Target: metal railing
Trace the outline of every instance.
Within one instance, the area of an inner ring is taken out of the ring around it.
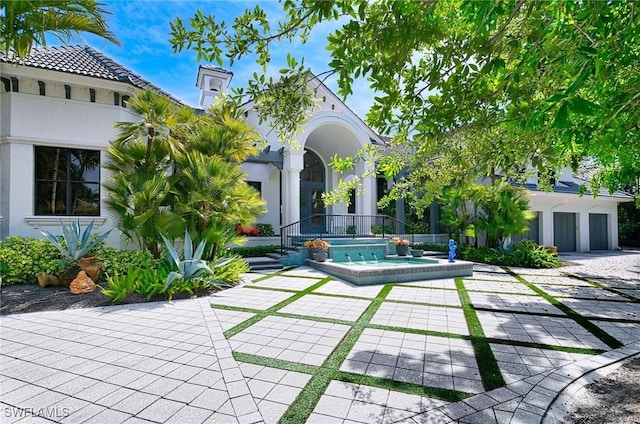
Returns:
[[[407,223],[387,215],[334,215],[318,214],[306,218],[294,223],[280,227],[281,243],[281,252],[301,246],[305,240],[332,238],[354,238],[370,237],[384,238],[399,237],[414,242],[414,234],[406,231]]]

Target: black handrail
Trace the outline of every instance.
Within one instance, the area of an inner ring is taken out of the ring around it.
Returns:
[[[396,237],[407,239],[414,243],[414,233],[405,231],[408,227],[406,223],[388,215],[337,215],[317,214],[284,226],[280,227],[281,243],[281,253],[302,245],[305,240],[331,238],[340,238],[377,237],[381,238]]]

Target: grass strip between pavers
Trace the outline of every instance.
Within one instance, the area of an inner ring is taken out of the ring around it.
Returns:
[[[326,360],[318,371],[314,373],[311,379],[302,391],[281,417],[278,423],[287,424],[295,424],[306,421],[310,415],[336,373],[339,371],[339,368],[375,313],[379,308],[393,286],[385,285],[378,295],[372,302],[343,338]]]
[[[628,300],[627,303],[640,303],[640,299],[628,294],[623,292],[618,289],[604,285],[596,281],[573,274],[568,273],[567,275],[568,277],[584,281],[606,291],[623,297]],[[591,299],[596,300],[617,301],[611,299]]]
[[[484,387],[487,391],[501,387],[505,385],[498,363],[490,346],[486,338],[480,322],[473,307],[468,293],[461,278],[454,279],[456,285],[469,331],[473,337],[472,342],[473,349],[475,354],[481,379]]]
[[[372,318],[384,301],[394,285],[386,284],[374,299],[362,298],[371,302],[355,323],[351,322],[303,315],[282,313],[278,311],[332,280],[330,276],[304,290],[297,292],[292,292],[292,296],[266,310],[262,310],[224,305],[212,304],[213,308],[254,313],[257,314],[224,332],[226,339],[230,338],[268,316],[281,316],[308,320],[343,324],[351,327],[350,329],[320,367],[237,352],[233,352],[234,358],[238,361],[309,374],[313,375],[307,384],[282,416],[278,423],[295,424],[306,421],[312,412],[331,381],[335,380],[366,385],[453,402],[472,396],[474,394],[447,389],[425,386],[378,377],[342,371],[338,370],[365,329],[377,327],[369,325]],[[436,332],[428,333],[444,337],[465,338],[465,336]],[[384,328],[408,333],[414,333],[411,328]],[[328,294],[333,297],[350,297],[346,296]],[[263,279],[270,278],[276,274],[272,274]],[[420,329],[415,332],[421,335]]]
[[[580,325],[612,349],[614,349],[624,346],[621,342],[606,332],[574,310],[562,303],[555,298],[517,274],[513,272],[509,269],[505,268],[510,274],[544,298],[563,312],[570,318]]]
[[[396,391],[404,393],[444,400],[449,401],[456,401],[464,399],[474,395],[473,393],[468,393],[442,388],[423,386],[412,383],[393,380],[385,378],[337,370],[333,370],[328,374],[331,380],[335,380],[359,385],[363,385]],[[246,363],[312,375],[318,372],[322,366],[318,366],[265,357],[256,355],[238,352],[233,352],[233,356],[236,361]]]
[[[236,325],[223,333],[227,339],[232,337],[240,332],[270,315],[282,308],[292,303],[331,280],[330,276],[322,279],[317,283],[311,286],[306,289],[296,293],[292,293],[292,296],[273,306],[263,311],[259,311],[256,315]]]
[[[287,267],[272,273],[270,273],[264,276],[252,281],[252,283],[260,282],[273,277],[282,275],[283,273],[291,270],[297,267]]]

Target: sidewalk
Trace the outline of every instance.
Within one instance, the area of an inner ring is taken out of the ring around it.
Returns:
[[[382,286],[357,287],[331,279],[306,266],[266,275],[246,274],[247,283],[205,299],[0,316],[0,423],[143,423],[332,423],[523,422],[556,422],[562,411],[551,407],[567,387],[570,392],[590,371],[608,367],[640,353],[640,282],[637,276],[640,254],[608,257],[584,256],[571,258],[577,265],[557,270],[517,270],[517,277],[497,267],[477,266],[473,278],[434,280]],[[619,260],[618,267],[603,266]]]

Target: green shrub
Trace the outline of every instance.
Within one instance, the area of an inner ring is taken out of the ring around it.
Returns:
[[[163,259],[154,259],[148,250],[121,250],[105,246],[101,243],[95,250],[98,262],[102,264],[102,275],[108,276],[112,276],[116,274],[122,275],[126,275],[130,269],[142,269],[159,270],[166,261]]]
[[[270,237],[275,235],[275,233],[272,225],[270,224],[264,224],[258,223],[254,226],[258,229],[259,233],[258,236],[263,237]]]
[[[410,233],[417,234],[429,234],[430,232],[430,224],[427,222],[411,222],[406,224],[406,231]]]
[[[389,234],[393,232],[392,228],[388,225],[384,224],[375,224],[371,226],[371,232],[374,234]]]
[[[355,235],[356,233],[356,226],[354,225],[349,225],[346,229],[346,234]]]
[[[99,286],[102,294],[109,298],[114,303],[121,303],[129,294],[134,293],[138,276],[139,269],[134,269],[121,276],[117,271],[112,276],[108,276],[107,279],[108,286],[105,288]]]
[[[227,284],[234,284],[240,281],[240,275],[249,271],[249,264],[242,258],[236,255],[230,262],[213,269],[214,273],[214,278]]]
[[[150,300],[155,296],[160,294],[163,292],[164,284],[169,272],[167,267],[163,269],[136,269],[137,273],[135,285],[135,292],[145,296],[146,300]]]
[[[619,242],[620,246],[629,247],[640,247],[640,223],[636,222],[626,222],[619,225]]]
[[[547,248],[529,240],[523,240],[513,246],[511,250],[499,250],[485,247],[477,248],[470,246],[459,246],[457,258],[479,263],[483,263],[501,266],[509,266],[531,268],[553,268],[563,266],[562,260],[554,253],[549,252]]]
[[[37,283],[36,274],[40,272],[46,272],[52,274],[57,274],[62,268],[63,255],[53,245],[46,240],[14,236],[0,242],[0,275],[5,285],[28,283],[33,284]]]
[[[268,245],[266,246],[240,247],[235,247],[228,249],[229,256],[237,255],[243,257],[258,257],[263,256],[267,253],[279,251],[280,246],[274,245]]]
[[[211,279],[199,278],[192,278],[194,279],[184,280],[182,279],[178,280],[174,280],[165,291],[167,298],[170,302],[176,294],[181,293],[185,293],[191,295],[210,289],[217,286],[213,285]]]
[[[515,244],[513,248],[509,253],[509,257],[512,262],[511,266],[515,266],[531,268],[554,268],[562,266],[563,264],[562,260],[558,257],[557,253],[551,253],[546,247],[538,245],[538,244],[530,240],[524,240]]]
[[[435,243],[425,242],[423,243],[414,243],[413,246],[414,249],[420,249],[428,251],[449,252],[449,248],[447,243]]]

